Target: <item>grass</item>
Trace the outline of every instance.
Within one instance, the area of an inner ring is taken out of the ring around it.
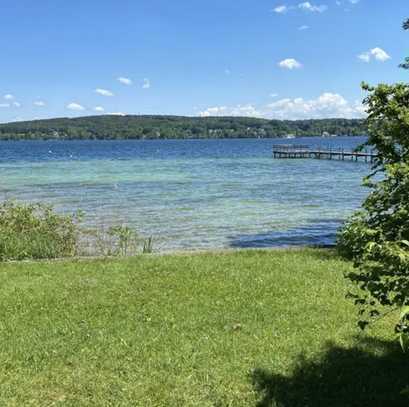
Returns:
[[[408,359],[403,357],[392,333],[392,320],[383,320],[363,335],[356,328],[356,310],[345,297],[348,287],[343,275],[351,266],[326,250],[293,250],[146,256],[125,259],[16,263],[0,264],[0,406],[11,406],[276,406],[408,406],[399,392],[409,381]]]

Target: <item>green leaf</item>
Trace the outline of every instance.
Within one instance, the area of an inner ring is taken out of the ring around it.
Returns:
[[[409,306],[406,306],[402,308],[400,316],[400,320],[403,321],[409,314]]]
[[[399,341],[403,352],[406,353],[406,352],[409,348],[409,335],[405,333],[401,333],[399,336]]]

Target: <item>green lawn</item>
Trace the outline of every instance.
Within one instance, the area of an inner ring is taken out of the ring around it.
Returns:
[[[356,309],[345,297],[348,286],[342,275],[352,266],[336,258],[330,251],[305,249],[300,250],[266,251],[150,256],[118,260],[84,260],[43,263],[13,263],[0,265],[0,406],[287,406],[407,406],[399,392],[409,381],[409,360],[403,356],[392,332],[392,320],[383,320],[362,335],[356,327]]]

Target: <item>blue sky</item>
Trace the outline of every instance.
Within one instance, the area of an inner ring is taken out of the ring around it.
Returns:
[[[209,0],[205,2],[192,0],[80,0],[15,0],[2,3],[0,18],[0,48],[2,52],[0,83],[0,121],[111,113],[199,115],[245,115],[272,118],[358,117],[362,115],[360,83],[363,79],[373,84],[380,82],[408,81],[409,73],[396,67],[409,53],[409,33],[401,30],[402,21],[409,16],[408,0],[316,0],[312,1],[274,0]]]

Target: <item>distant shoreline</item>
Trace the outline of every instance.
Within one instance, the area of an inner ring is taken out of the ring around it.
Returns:
[[[361,135],[339,135],[332,137],[325,137],[313,135],[314,136],[298,136],[291,139],[287,139],[284,137],[271,137],[257,138],[245,137],[223,138],[169,138],[165,139],[145,138],[132,138],[124,139],[126,138],[110,139],[106,138],[102,139],[93,139],[89,138],[79,139],[81,138],[69,139],[42,138],[34,139],[0,139],[0,143],[13,142],[82,142],[127,142],[134,141],[143,142],[166,141],[189,141],[193,142],[200,141],[227,141],[250,140],[279,140],[288,141],[289,145],[293,141],[299,139],[304,139],[308,138],[315,139],[320,139],[328,141],[340,138],[363,138],[368,136],[363,134]]]
[[[289,139],[301,137],[314,137],[361,136],[367,132],[365,121],[361,119],[344,119],[340,118],[299,120],[270,120],[258,118],[240,117],[192,117],[170,116],[122,116],[103,115],[72,118],[59,118],[0,124],[0,140],[148,140],[233,139],[237,138],[264,139]]]

